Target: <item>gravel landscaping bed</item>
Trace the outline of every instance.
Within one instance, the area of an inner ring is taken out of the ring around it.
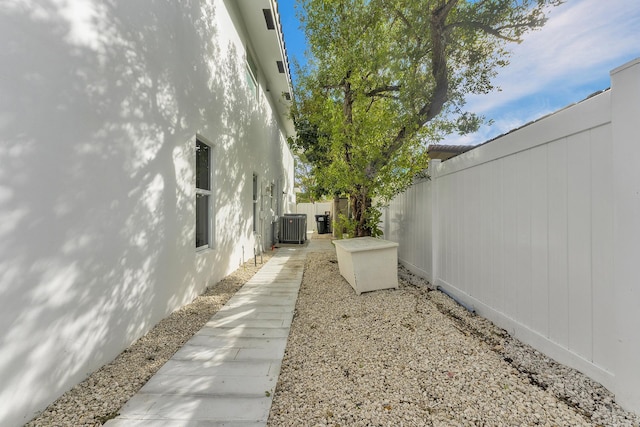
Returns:
[[[260,262],[255,266],[253,258],[237,270],[214,285],[207,288],[205,292],[191,303],[174,312],[160,322],[149,332],[124,351],[112,362],[103,367],[55,401],[45,411],[25,425],[30,427],[43,426],[99,426],[108,420],[117,416],[119,410],[157,371],[179,349],[236,293],[238,289],[256,273],[263,266]],[[267,251],[263,257],[264,264],[271,258],[272,254]]]
[[[487,320],[471,314],[440,292],[432,290],[425,281],[400,268],[400,289],[371,292],[358,296],[340,275],[334,253],[310,253],[306,261],[305,271],[287,347],[269,418],[269,426],[567,426],[640,426],[640,418],[619,408],[609,391],[578,372],[557,363],[516,340]],[[207,290],[190,304],[173,313],[116,358],[54,402],[26,426],[98,426],[117,415],[120,408],[192,335],[198,331],[261,266],[254,267],[252,261]]]
[[[619,408],[609,391],[578,372],[556,363],[530,347],[519,342],[485,319],[472,315],[445,295],[428,287],[426,282],[400,268],[400,289],[371,292],[358,296],[340,275],[334,253],[311,253],[308,258],[287,347],[270,415],[269,426],[526,426],[639,426],[640,418]]]

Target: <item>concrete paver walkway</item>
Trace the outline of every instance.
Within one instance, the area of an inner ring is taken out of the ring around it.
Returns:
[[[104,424],[109,427],[136,426],[166,427],[189,426],[262,426],[266,425],[286,345],[299,288],[301,283],[306,253],[310,250],[333,250],[329,239],[310,240],[308,247],[283,247],[211,318],[209,322],[176,353],[120,411],[120,416]]]

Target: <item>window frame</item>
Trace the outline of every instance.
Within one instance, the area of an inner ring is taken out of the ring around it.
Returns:
[[[252,175],[252,209],[253,225],[252,231],[255,233],[259,232],[259,205],[258,207],[260,196],[259,179],[258,174],[254,172]]]
[[[198,252],[214,248],[213,207],[213,171],[214,169],[213,154],[214,145],[200,134],[196,134],[194,150],[195,162],[195,184],[194,182],[195,194],[194,204],[195,212],[195,223],[194,236],[195,250]],[[200,143],[208,147],[208,156],[207,160],[208,174],[208,188],[202,188],[198,187],[198,159],[197,148]],[[198,231],[199,223],[198,218],[197,199],[200,197],[206,197],[206,222],[207,227],[206,234],[206,243],[202,245],[198,246]]]
[[[245,48],[245,68],[246,80],[247,86],[249,90],[255,97],[255,99],[258,99],[260,90],[259,91],[258,76],[258,68],[256,63],[248,48]]]

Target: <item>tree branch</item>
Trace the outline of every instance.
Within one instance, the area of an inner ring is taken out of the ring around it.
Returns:
[[[402,86],[398,85],[388,85],[381,87],[377,88],[365,93],[366,96],[371,97],[387,92],[399,92]]]
[[[419,110],[417,123],[415,123],[414,129],[420,128],[439,114],[448,98],[449,83],[446,50],[446,28],[445,24],[449,13],[459,0],[448,0],[432,12],[430,18],[432,51],[431,55],[432,61],[432,73],[436,84],[431,99]],[[387,159],[392,158],[408,138],[414,135],[414,130],[405,125],[401,128],[388,146],[383,151],[382,156],[372,161],[366,169],[370,178],[376,175],[379,169],[383,166]]]
[[[478,29],[483,31],[486,33],[507,41],[519,43],[522,39],[509,37],[501,33],[500,31],[506,29],[526,28],[528,26],[524,24],[514,25],[510,25],[494,28],[488,25],[484,24],[480,22],[458,22],[447,25],[445,28],[446,32],[452,28],[462,28],[460,27]]]
[[[347,126],[350,128],[353,123],[353,93],[351,89],[351,84],[349,80],[352,71],[348,71],[345,77],[342,82],[343,86],[344,95],[343,106],[343,114],[346,120]],[[350,152],[351,144],[350,135],[347,135],[347,141],[344,146],[345,152],[345,159],[347,164],[351,165],[351,150]]]
[[[406,17],[402,12],[402,11],[396,8],[394,8],[396,15],[405,25],[409,29],[413,27],[412,25]]]

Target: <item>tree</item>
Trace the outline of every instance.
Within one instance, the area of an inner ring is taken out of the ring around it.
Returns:
[[[477,129],[483,118],[464,110],[464,98],[467,93],[484,94],[494,89],[491,80],[499,68],[507,65],[507,44],[520,41],[525,32],[543,26],[548,8],[560,4],[564,0],[300,0],[302,20],[310,49],[307,68],[299,71],[293,115],[299,134],[293,145],[312,154],[307,156],[313,166],[317,186],[330,194],[345,192],[349,195],[358,237],[375,234],[379,212],[372,200],[384,203],[411,184],[415,175],[427,167],[426,142],[436,141],[451,132],[465,133]]]
[[[297,189],[296,196],[296,203],[314,203],[322,194],[318,196],[316,191],[315,178],[313,171],[313,165],[306,158],[304,151],[294,155],[295,168],[294,173],[294,184]]]

